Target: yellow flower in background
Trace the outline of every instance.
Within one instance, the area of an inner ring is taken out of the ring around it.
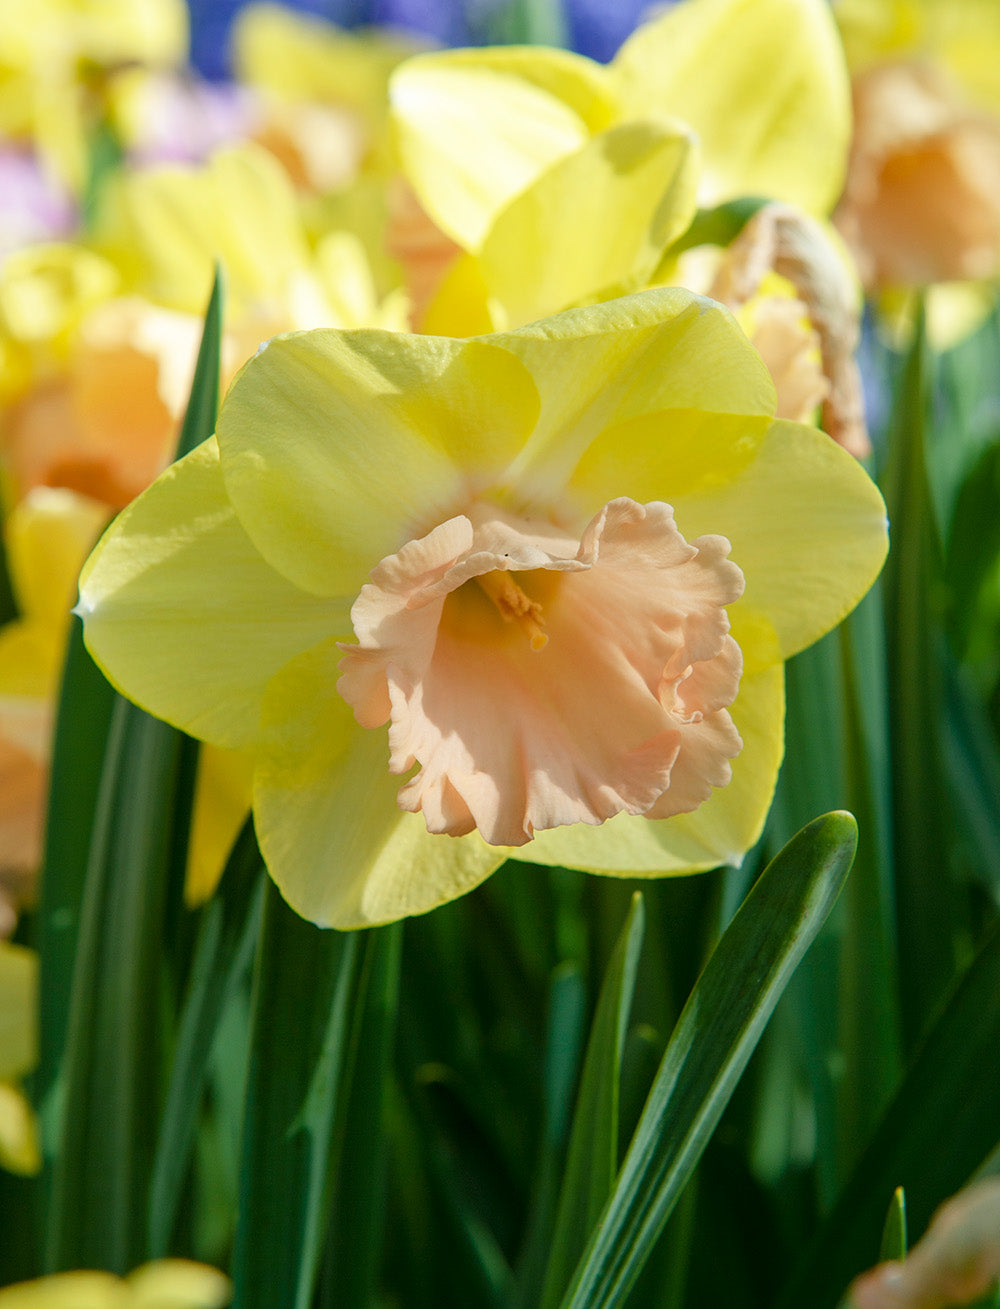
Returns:
[[[615,874],[668,875],[739,860],[761,831],[782,753],[783,660],[838,622],[871,584],[886,550],[884,506],[858,464],[815,429],[775,420],[772,382],[726,310],[681,290],[659,290],[566,313],[511,333],[461,340],[370,331],[298,333],[273,340],[240,372],[221,410],[217,436],[167,471],[109,530],[82,574],[80,608],[89,649],[114,682],[141,704],[205,740],[255,751],[254,814],[260,845],[277,886],[300,913],[320,923],[353,928],[426,911],[482,882],[517,842],[518,858]]]
[[[163,1259],[142,1266],[123,1279],[106,1272],[92,1271],[65,1272],[0,1289],[0,1309],[221,1309],[231,1301],[231,1286],[227,1278],[214,1268],[182,1259]]]
[[[216,256],[224,262],[230,307],[222,346],[225,382],[265,338],[279,331],[308,326],[403,326],[402,296],[379,302],[359,243],[347,233],[331,233],[314,253],[308,248],[290,185],[278,165],[259,149],[221,152],[202,167],[127,170],[117,179],[100,234],[104,255],[71,243],[34,247],[10,255],[0,266],[0,403],[4,406],[0,456],[8,481],[8,497],[19,498],[35,485],[64,486],[119,509],[148,484],[170,459],[186,403]]]
[[[133,62],[158,66],[176,66],[186,59],[188,38],[187,9],[182,0],[84,0],[40,0],[27,6],[17,0],[0,0],[0,136],[32,144],[48,166],[77,194],[83,190],[89,171],[89,137],[99,121],[103,93],[102,80],[119,66]]]
[[[29,1175],[39,1171],[40,1159],[34,1115],[19,1085],[21,1079],[34,1068],[37,1058],[37,957],[32,950],[0,940],[0,1167],[16,1173]]]
[[[243,6],[236,17],[232,37],[233,63],[239,83],[253,89],[264,100],[264,119],[256,138],[279,158],[298,185],[317,194],[342,190],[367,169],[385,170],[387,159],[388,78],[394,67],[417,50],[416,41],[386,32],[351,33],[311,15],[297,13],[278,4],[257,3]]]
[[[824,0],[686,0],[636,30],[607,67],[568,52],[534,46],[439,52],[418,56],[397,68],[389,85],[402,170],[432,221],[463,250],[478,251],[497,214],[547,168],[581,148],[593,135],[635,120],[681,120],[699,138],[702,160],[697,200],[706,207],[744,195],[762,195],[796,204],[811,212],[826,212],[840,192],[849,134],[849,93],[842,52]]]
[[[218,260],[226,277],[227,311],[223,369],[230,373],[275,332],[321,325],[402,327],[404,314],[399,296],[379,301],[359,242],[349,233],[331,231],[313,251],[308,242],[294,191],[282,167],[264,149],[249,145],[217,152],[202,165],[125,170],[110,184],[96,238],[101,248],[121,270],[127,288],[161,306],[202,317]]]
[[[52,726],[72,598],[81,565],[107,520],[108,508],[64,490],[37,488],[9,512],[4,527],[4,547],[20,617],[0,628],[0,843],[0,935],[10,934],[22,904],[33,901],[35,881],[41,858]]]
[[[988,0],[842,0],[834,7],[853,76],[854,130],[848,177],[835,219],[854,255],[866,288],[886,295],[882,301],[891,311],[905,288],[938,284],[929,298],[929,322],[936,339],[945,345],[967,333],[990,308],[990,291],[981,284],[1000,275],[1000,81],[996,72],[1000,51],[1000,9]]]
[[[3,404],[0,458],[7,481],[7,496],[16,500],[38,485],[67,487],[116,509],[125,504],[156,476],[169,459],[186,400],[200,329],[198,319],[158,307],[136,296],[122,296],[120,275],[110,262],[79,246],[64,244],[28,248],[9,257],[0,268],[0,400]]]
[[[425,55],[401,66],[392,82],[401,155],[409,180],[438,227],[404,193],[397,202],[390,246],[407,270],[413,325],[426,332],[465,335],[515,327],[572,306],[667,282],[715,296],[739,313],[778,383],[779,414],[808,422],[822,403],[824,428],[856,455],[868,450],[854,358],[861,298],[848,261],[802,207],[829,208],[843,174],[847,143],[846,72],[829,15],[823,6],[689,0],[638,30],[607,70],[555,50],[477,51]],[[706,245],[677,259],[669,249],[690,227],[698,205],[733,199],[742,192],[772,194],[787,203],[771,207],[764,239],[742,241],[751,262],[733,276],[737,255]],[[546,103],[552,131],[539,133],[529,119]],[[475,130],[484,138],[473,150],[470,137]],[[462,140],[469,154],[455,155]]]

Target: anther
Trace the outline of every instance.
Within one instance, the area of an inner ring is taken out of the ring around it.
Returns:
[[[517,623],[529,638],[530,648],[534,651],[541,651],[549,641],[544,629],[544,621],[542,617],[542,605],[529,599],[507,570],[493,570],[474,579],[492,601],[505,621]]]

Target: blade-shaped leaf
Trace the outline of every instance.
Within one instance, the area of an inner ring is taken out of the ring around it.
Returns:
[[[157,1076],[162,1034],[163,946],[168,908],[180,901],[190,815],[196,746],[188,738],[115,695],[89,659],[75,626],[71,635],[57,729],[50,798],[40,936],[42,959],[43,1060],[38,1085],[47,1154],[53,1161],[45,1243],[48,1269],[91,1267],[125,1272],[146,1256],[146,1212],[158,1106]],[[183,449],[211,435],[218,395],[221,288],[217,277],[209,306],[181,441]]]
[[[618,1165],[618,1108],[620,1075],[628,1020],[644,932],[643,896],[634,894],[629,913],[613,953],[603,983],[585,1057],[546,1272],[543,1306],[557,1305],[612,1189]]]
[[[877,1235],[884,1212],[884,1198],[898,1186],[905,1186],[908,1226],[919,1236],[941,1199],[958,1191],[995,1147],[1000,1130],[997,1108],[997,1050],[1000,1046],[1000,926],[994,926],[924,1038],[903,1081],[850,1180],[787,1283],[780,1298],[781,1309],[797,1309],[805,1303],[813,1309],[828,1309],[854,1276],[874,1263],[878,1250]]]
[[[897,1187],[890,1203],[883,1228],[882,1237],[879,1253],[879,1261],[894,1260],[901,1260],[906,1257],[908,1250],[905,1193],[903,1187]]]
[[[613,1192],[563,1302],[563,1309],[604,1309],[621,1304],[640,1271],[718,1121],[783,988],[837,898],[854,857],[858,827],[850,815],[839,811],[814,820],[791,840],[765,870],[711,956],[675,1028]]]
[[[940,547],[929,487],[926,456],[929,357],[922,303],[900,385],[892,426],[891,454],[883,482],[894,540],[883,577],[888,666],[892,671],[892,693],[889,697],[901,1009],[904,1040],[909,1051],[953,978],[956,900],[949,876],[948,846],[951,829],[936,718],[926,707],[941,704],[943,685],[934,643],[940,624],[931,599],[940,592]]]
[[[151,1178],[149,1214],[149,1256],[157,1259],[169,1254],[172,1233],[189,1164],[198,1112],[201,1104],[211,1047],[227,996],[248,970],[259,932],[264,869],[249,819],[228,858],[217,892],[203,909],[186,997],[183,1004]]]

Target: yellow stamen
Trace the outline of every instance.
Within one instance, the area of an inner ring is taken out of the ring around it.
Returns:
[[[495,570],[474,579],[493,602],[505,621],[516,622],[528,636],[531,649],[538,652],[546,646],[549,638],[543,630],[542,605],[529,599],[508,571]]]

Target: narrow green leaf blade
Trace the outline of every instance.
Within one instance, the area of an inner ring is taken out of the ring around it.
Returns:
[[[636,893],[606,972],[588,1044],[575,1111],[544,1284],[543,1306],[558,1304],[613,1187],[618,1165],[618,1108],[620,1076],[628,1017],[631,1006],[644,931],[643,897]]]
[[[624,1301],[713,1131],[783,989],[838,896],[851,865],[857,842],[857,826],[850,814],[835,812],[813,821],[793,838],[767,867],[715,949],[691,995],[672,1036],[615,1187],[563,1303],[564,1309],[607,1309]]]
[[[332,1309],[367,1309],[376,1302],[377,1279],[386,1219],[387,1145],[386,1125],[388,1076],[392,1061],[398,1006],[403,925],[399,922],[366,934],[360,988],[364,1001],[354,1012],[350,1040],[351,1052],[349,1082],[336,1132],[335,1149],[326,1176],[333,1193],[327,1198],[332,1212],[326,1239],[322,1304]]]
[[[146,1195],[153,1154],[158,1095],[163,917],[180,758],[180,734],[120,699],[115,704],[97,806],[81,910],[65,1055],[60,1147],[54,1164],[46,1259],[49,1270],[94,1267],[123,1273],[144,1259]]]
[[[903,1187],[896,1187],[886,1216],[879,1253],[879,1261],[896,1260],[904,1260],[908,1251],[905,1193]]]
[[[249,819],[230,854],[217,891],[203,910],[186,997],[181,1012],[150,1185],[148,1256],[163,1258],[168,1254],[190,1160],[197,1118],[202,1099],[212,1043],[228,994],[247,972],[259,932],[265,872]]]
[[[851,1279],[874,1262],[885,1196],[901,1185],[905,1188],[909,1229],[919,1237],[942,1198],[958,1192],[997,1144],[997,1050],[1000,1046],[1000,924],[994,925],[924,1038],[903,1081],[850,1180],[782,1291],[780,1309],[797,1309],[805,1303],[816,1309],[831,1307]]]
[[[234,1309],[272,1309],[277,1305],[303,1309],[311,1304],[317,1276],[335,1121],[341,1109],[344,1067],[349,1057],[350,1015],[363,1000],[358,985],[359,935],[320,929],[296,916],[268,882],[254,988],[251,1047],[244,1121],[238,1214],[233,1267]]]
[[[188,403],[178,438],[175,458],[179,460],[214,433],[219,405],[221,345],[223,322],[224,288],[221,268],[217,264],[207,309]]]
[[[941,551],[927,471],[926,446],[930,362],[922,301],[915,322],[913,343],[905,363],[892,425],[891,448],[884,488],[894,541],[883,576],[888,665],[893,675],[893,695],[889,698],[892,757],[892,790],[902,1031],[909,1052],[954,976],[956,899],[949,875],[948,847],[951,830],[936,713],[927,710],[942,703],[943,687],[935,643],[941,624],[932,599],[941,593]]]
[[[34,1102],[40,1116],[43,1157],[51,1163],[60,1135],[59,1076],[65,1046],[85,875],[109,730],[116,694],[90,657],[83,642],[81,621],[72,617],[54,735],[44,856],[40,884],[40,903],[34,932],[40,961],[39,1026],[39,1063],[32,1085]]]

